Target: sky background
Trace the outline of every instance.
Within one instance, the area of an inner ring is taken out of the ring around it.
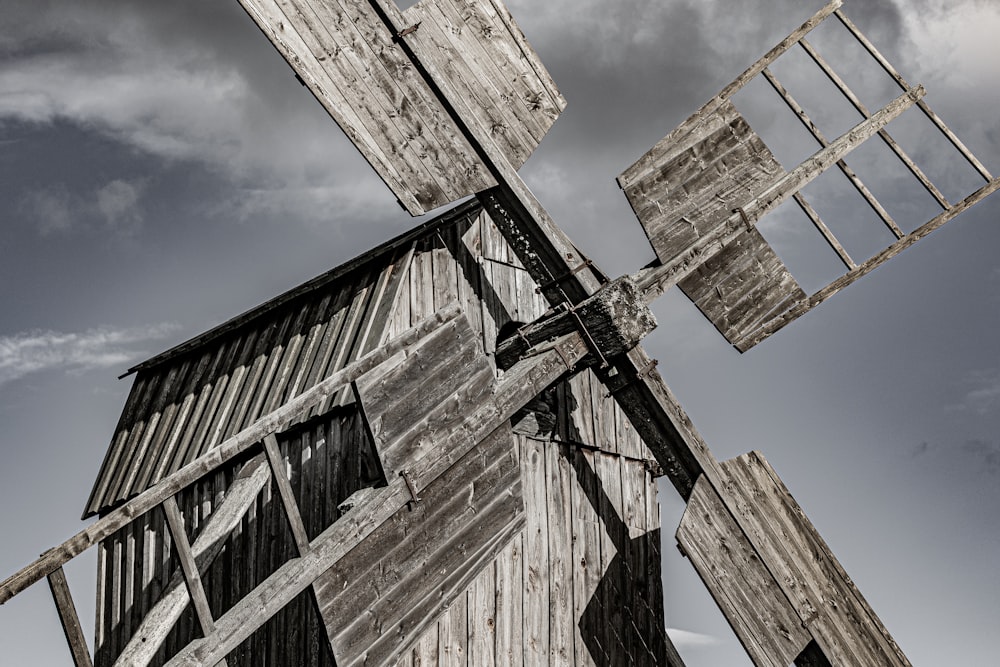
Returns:
[[[115,378],[129,367],[362,252],[415,225],[234,0],[151,2],[115,0],[0,0],[6,27],[0,35],[0,577],[11,573],[82,528],[79,518],[132,380]],[[1000,617],[1000,304],[1000,198],[993,197],[745,355],[737,354],[676,289],[653,305],[661,326],[645,343],[664,377],[720,460],[758,448],[773,465],[915,665],[993,664]],[[614,177],[822,4],[823,0],[546,0],[509,0],[508,5],[570,104],[521,173],[542,203],[576,243],[612,276],[634,271],[654,256]],[[844,9],[911,81],[928,87],[927,101],[993,171],[1000,171],[1000,4],[992,0],[853,0]],[[672,546],[683,504],[666,486],[662,496],[667,621],[690,667],[750,665],[692,568]],[[47,589],[42,583],[0,608],[0,666],[70,664]],[[890,242],[841,177],[830,173],[805,193],[860,259]],[[898,121],[899,139],[954,202],[982,183],[914,113]],[[927,198],[874,146],[847,160],[909,230],[933,215]],[[787,168],[816,149],[778,98],[757,85],[736,102]],[[809,292],[837,275],[836,262],[816,256],[806,220],[786,207],[761,225]],[[795,53],[773,68],[831,138],[858,121]],[[843,38],[835,18],[810,38],[874,108],[898,94]],[[93,626],[94,559],[86,556],[67,569],[90,640]]]

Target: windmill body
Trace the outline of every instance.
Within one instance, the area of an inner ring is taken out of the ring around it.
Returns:
[[[474,195],[429,223],[133,369],[135,382],[84,513],[98,522],[2,583],[0,602],[47,576],[77,665],[92,661],[63,582],[62,564],[92,546],[99,552],[96,664],[683,664],[664,631],[655,476],[664,475],[688,505],[675,536],[755,665],[909,665],[906,657],[761,453],[717,461],[639,344],[656,323],[646,304],[676,284],[734,346],[743,352],[989,195],[1000,185],[860,31],[833,0],[618,177],[658,259],[631,275],[611,281],[577,249],[516,174],[566,104],[509,13],[498,0],[424,0],[403,11],[388,1],[239,0],[242,5],[407,209],[414,215]],[[834,166],[844,173],[895,236],[892,245],[866,259],[853,259],[802,193],[804,186]],[[940,206],[941,212],[906,234],[845,162],[854,148],[876,138],[886,143]],[[808,296],[756,225],[763,216],[791,198],[848,270],[842,277]],[[927,115],[986,183],[957,203],[949,202],[889,134],[890,122],[914,106]],[[802,164],[784,169],[730,99],[758,75],[764,77],[811,131],[820,147]],[[850,131],[828,140],[768,68],[789,49],[801,46],[862,116]],[[805,37],[834,15],[901,89],[901,95],[879,110],[867,110]]]

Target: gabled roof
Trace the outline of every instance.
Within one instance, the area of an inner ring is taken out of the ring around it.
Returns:
[[[204,333],[130,369],[137,376],[83,514],[84,518],[103,512],[135,496],[256,420],[380,344],[399,284],[406,271],[413,243],[447,226],[479,215],[480,207],[474,199]],[[316,412],[353,400],[346,390]]]

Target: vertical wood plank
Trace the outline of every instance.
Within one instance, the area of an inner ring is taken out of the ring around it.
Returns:
[[[524,624],[522,636],[525,665],[547,664],[549,657],[549,621],[548,538],[548,520],[546,508],[546,477],[544,443],[518,436],[522,444],[522,475],[524,500],[527,519],[523,564],[523,613]]]
[[[468,617],[469,647],[468,656],[469,664],[475,667],[491,667],[496,665],[495,649],[496,643],[496,590],[495,565],[490,562],[479,574],[468,589]]]
[[[621,476],[620,457],[597,452],[595,458],[601,485],[609,503],[602,503],[602,521],[604,528],[601,538],[601,574],[607,581],[603,584],[607,593],[605,604],[606,619],[611,628],[621,629],[623,621],[622,607],[626,602],[622,596],[623,583],[615,572],[608,572],[613,560],[619,553],[619,541],[628,536],[621,519],[622,513]],[[611,664],[620,664],[626,657],[623,644],[612,642],[606,649]],[[625,532],[624,536],[612,533],[617,531]]]
[[[545,458],[547,495],[546,499],[549,547],[549,665],[571,665],[574,661],[574,605],[573,601],[571,485],[573,481],[567,456],[572,456],[568,445],[549,443],[544,446]]]
[[[589,499],[597,494],[593,475],[582,475],[578,474],[571,488],[572,497],[573,537],[572,549],[573,565],[573,586],[574,650],[575,664],[580,667],[597,666],[595,659],[584,640],[580,622],[599,585],[601,574],[601,557],[600,553],[602,529],[599,516]],[[574,465],[577,471],[594,471],[594,453],[573,447]]]
[[[522,601],[523,579],[522,558],[524,534],[523,530],[498,556],[495,563],[496,581],[496,648],[495,652],[497,665],[508,667],[520,667],[523,663],[522,638],[522,626],[523,622]]]
[[[77,667],[92,667],[92,661],[67,581],[62,566],[51,573],[47,578],[74,664]]]

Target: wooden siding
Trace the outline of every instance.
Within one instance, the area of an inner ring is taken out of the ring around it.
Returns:
[[[385,535],[354,555],[354,571],[368,570],[382,553],[381,585],[363,620],[345,623],[340,604],[361,601],[373,578],[359,573],[346,588],[358,594],[343,598],[343,585],[317,584],[318,598],[307,590],[227,656],[228,664],[332,664],[330,634],[339,659],[371,653],[407,665],[523,665],[546,664],[598,665],[627,658],[640,665],[680,664],[665,636],[659,570],[659,520],[650,455],[606,389],[588,370],[543,391],[533,408],[553,415],[549,430],[505,435],[508,450],[493,456],[501,441],[485,442],[463,465],[483,466],[460,476],[446,474],[422,492],[423,503],[402,509],[380,529]],[[548,308],[487,215],[462,215],[425,228],[405,244],[357,266],[334,283],[301,292],[291,303],[303,311],[350,288],[358,275],[383,276],[387,266],[400,266],[397,288],[386,288],[379,306],[359,304],[355,339],[366,336],[373,347],[421,318],[459,300],[472,329],[468,343],[455,344],[455,363],[471,362],[489,380],[496,373],[485,352],[494,350],[498,329],[510,321],[532,321]],[[309,538],[338,516],[336,506],[360,484],[379,484],[385,473],[373,456],[363,418],[353,405],[335,404],[329,414],[336,424],[317,417],[278,438]],[[161,516],[155,511],[100,545],[99,665],[111,665],[178,567]],[[202,575],[214,618],[226,612],[234,600],[295,555],[295,541],[284,521],[274,482],[266,485],[213,565]],[[149,377],[168,377],[194,358],[225,354],[230,339],[276,319],[296,317],[277,313],[289,305],[260,311],[242,324],[138,371],[136,392],[152,391]],[[221,508],[236,468],[190,489],[180,504],[195,543],[205,521]],[[467,552],[441,580],[418,564],[434,553],[437,538],[464,543]],[[160,664],[199,632],[195,615],[187,608],[153,663]],[[318,332],[315,346],[334,359],[357,341]],[[355,394],[391,413],[393,403],[371,398],[388,376],[383,371],[375,383],[359,380]],[[405,606],[388,593],[392,586],[438,592]],[[351,464],[330,446],[334,440],[368,454]],[[394,416],[374,414],[388,452]],[[289,375],[290,355],[274,361],[274,375]],[[453,485],[472,490],[474,512],[461,513],[469,495]],[[413,553],[395,544],[402,529]],[[399,368],[399,360],[390,360],[381,371]],[[516,428],[527,431],[522,414]],[[478,551],[470,546],[490,537]],[[413,355],[416,366],[428,361]],[[224,591],[231,581],[232,599]]]
[[[636,664],[652,666],[681,665],[664,631],[660,570],[660,522],[655,483],[643,462],[614,454],[517,435],[517,445],[527,517],[523,531],[480,574],[439,620],[415,640],[396,664],[400,667],[418,667],[424,665],[499,666]]]
[[[95,665],[112,666],[180,568],[162,513],[153,511],[139,518],[99,545],[98,610]],[[339,517],[338,505],[357,489],[381,483],[381,474],[356,409],[346,406],[281,435],[278,445],[287,463],[288,474],[309,537],[315,537]],[[213,617],[217,618],[297,552],[273,484],[266,484],[225,543],[224,549],[202,576]],[[312,595],[306,594],[299,597],[229,656],[229,665],[272,664],[334,665]],[[207,521],[218,510],[240,466],[239,462],[184,491],[179,502],[189,539],[195,542]],[[198,635],[197,621],[189,604],[151,664],[161,664]]]

